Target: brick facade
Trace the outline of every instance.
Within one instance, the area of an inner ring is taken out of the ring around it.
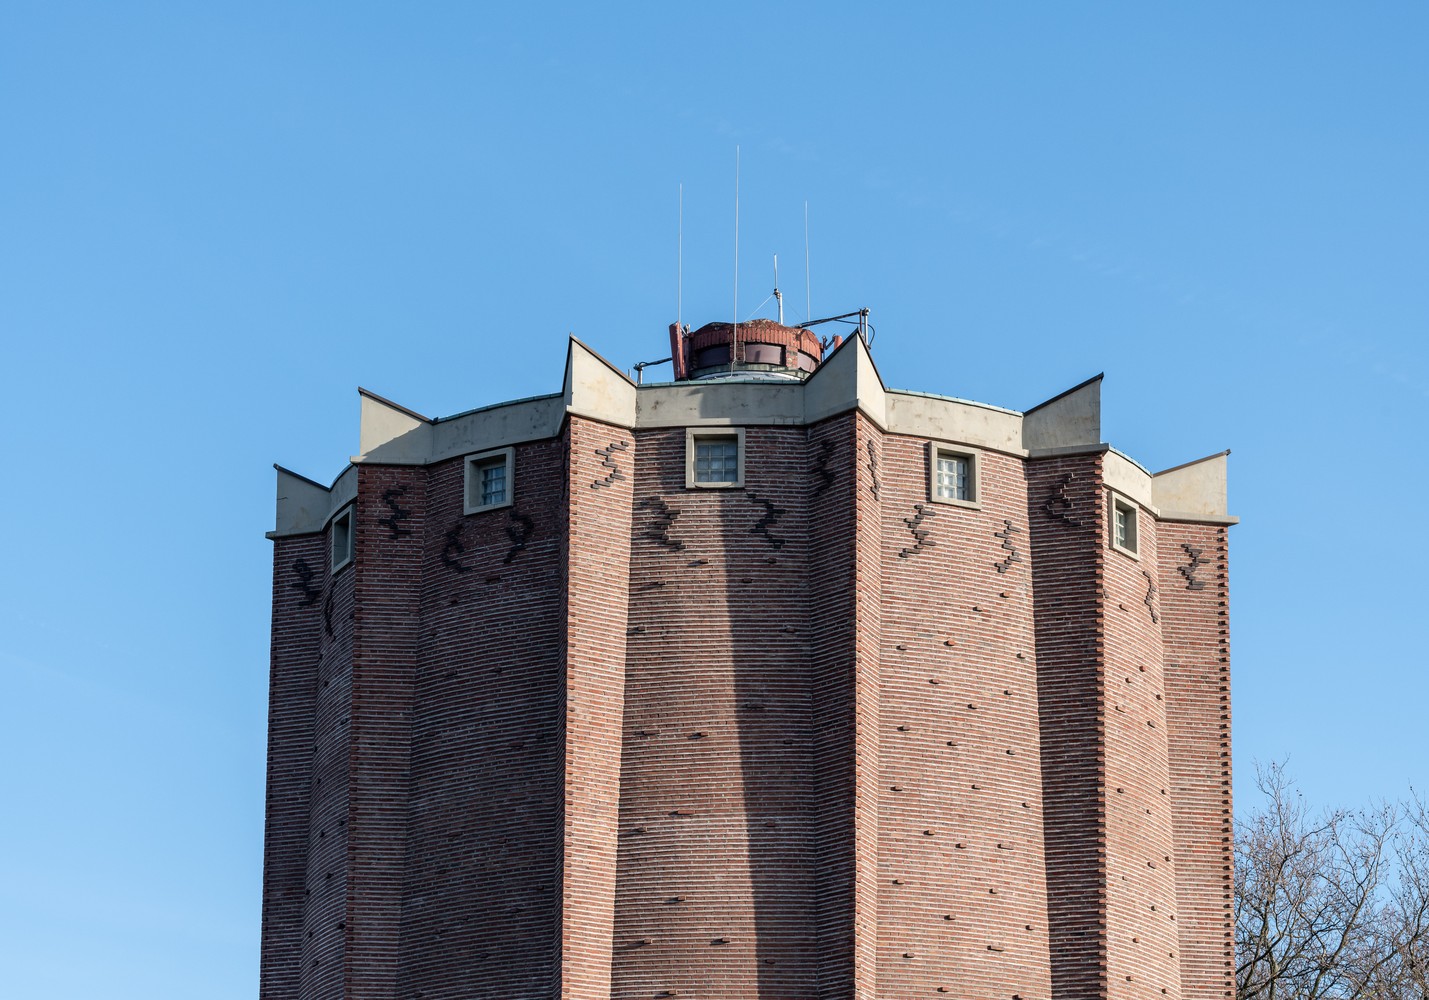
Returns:
[[[1041,456],[980,448],[977,505],[936,504],[929,496],[929,437],[896,433],[857,408],[805,423],[744,423],[745,482],[737,489],[687,488],[684,426],[624,426],[569,413],[553,437],[514,442],[514,505],[464,515],[462,459],[355,466],[355,560],[330,573],[326,530],[276,535],[261,996],[275,1000],[351,997],[426,1000],[549,998],[933,998],[1225,997],[1232,987],[1226,525],[1139,516],[1135,556],[1111,546],[1105,449]]]

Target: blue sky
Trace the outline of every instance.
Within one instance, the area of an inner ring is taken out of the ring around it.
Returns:
[[[734,156],[741,147],[740,319],[768,293],[778,252],[792,321],[803,317],[803,210],[808,201],[813,312],[872,308],[875,357],[888,384],[1024,409],[1104,369],[1104,435],[1153,470],[1231,447],[1232,622],[1237,791],[1249,803],[1254,760],[1286,759],[1314,802],[1353,804],[1427,784],[1425,613],[1425,412],[1429,397],[1429,131],[1429,9],[1419,4],[1145,4],[751,5],[484,7],[454,4],[77,4],[14,2],[0,10],[0,379],[9,442],[0,519],[7,527],[0,580],[0,803],[0,992],[12,996],[249,998],[256,994],[262,827],[273,460],[326,482],[356,449],[358,384],[433,415],[558,388],[568,332],[625,366],[664,355],[676,303],[677,188],[684,184],[684,319],[697,325],[732,312]]]

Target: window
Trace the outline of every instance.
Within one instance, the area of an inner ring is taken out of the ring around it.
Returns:
[[[687,488],[735,488],[743,486],[744,456],[744,428],[734,428],[720,431],[698,431],[691,429],[687,431]]]
[[[509,506],[513,502],[514,482],[514,450],[509,448],[467,456],[465,462],[465,500],[464,513],[469,514]]]
[[[930,499],[939,502],[971,507],[979,507],[978,458],[976,452],[935,443],[929,443]]]
[[[352,507],[348,507],[330,522],[331,568],[334,573],[346,566],[353,559],[353,538]]]
[[[1111,532],[1113,548],[1136,557],[1138,550],[1138,538],[1137,505],[1113,495],[1111,506]]]

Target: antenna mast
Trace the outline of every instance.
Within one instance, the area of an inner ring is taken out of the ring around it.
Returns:
[[[782,295],[779,288],[778,275],[778,263],[777,253],[773,255],[774,279],[774,285],[773,296],[776,300],[778,309],[778,321],[781,326],[784,324],[784,313]]]
[[[738,347],[738,260],[739,238],[739,180],[740,148],[737,144],[736,153],[735,214],[734,223],[734,250],[733,317],[730,369],[732,374],[735,370]]]
[[[804,219],[806,282],[806,322],[812,320],[810,285],[809,254],[808,219],[808,204],[807,199],[804,203]]]
[[[683,234],[683,183],[679,184],[679,200],[677,230],[677,327],[682,319],[682,256]]]

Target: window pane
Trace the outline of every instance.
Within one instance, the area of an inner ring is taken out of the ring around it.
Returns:
[[[481,506],[504,503],[506,499],[506,468],[504,460],[480,466],[480,502]]]
[[[738,441],[729,439],[697,439],[695,445],[695,482],[728,482],[733,483],[738,481]]]
[[[970,487],[970,460],[964,456],[939,454],[937,460],[936,495],[943,498],[971,500]]]

